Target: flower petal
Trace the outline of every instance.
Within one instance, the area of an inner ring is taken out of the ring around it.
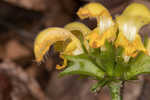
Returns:
[[[131,4],[124,10],[122,15],[130,16],[134,16],[132,17],[137,16],[144,18],[149,19],[150,19],[150,11],[145,5],[138,3],[133,3]]]
[[[73,41],[68,44],[64,51],[64,52],[60,53],[62,54],[69,55],[78,55],[82,53],[83,53],[83,52],[80,41],[76,38],[74,38]]]
[[[72,31],[77,30],[81,32],[84,36],[91,32],[91,30],[85,25],[79,22],[74,22],[67,24],[64,28],[70,31]]]
[[[123,33],[129,41],[133,41],[134,40],[137,33],[138,33],[142,26],[143,26],[150,23],[150,20],[148,19],[142,18],[139,16],[128,16],[122,15],[117,17],[117,21],[119,28],[119,32]]]
[[[116,47],[120,46],[124,47],[125,52],[125,56],[130,56],[135,57],[139,51],[143,51],[143,52],[147,53],[147,51],[144,46],[142,42],[141,38],[137,33],[135,39],[135,40],[131,42],[129,41],[128,40],[121,32],[118,36],[118,38],[115,43]]]
[[[103,34],[99,34],[99,30],[100,29],[96,28],[85,38],[88,40],[89,40],[89,45],[93,48],[98,48],[104,45],[104,44],[106,40],[110,41],[114,41],[116,36],[117,26],[115,25],[106,30]]]
[[[102,5],[99,3],[90,3],[88,4],[87,4],[78,10],[77,14],[81,19],[90,18],[95,18],[99,16],[105,15],[106,16],[110,16],[110,14],[108,10]]]
[[[65,68],[67,65],[67,59],[63,57],[65,56],[61,55],[60,54],[60,58],[64,59],[64,61],[62,65],[56,65],[56,69],[60,70],[61,69]]]
[[[111,27],[112,27],[116,28],[113,26],[115,26],[113,21],[111,17],[104,16],[100,16],[99,19],[98,25],[99,29],[99,33],[101,34],[105,32],[106,31],[111,29]]]

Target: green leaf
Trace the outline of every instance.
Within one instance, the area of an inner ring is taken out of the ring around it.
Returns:
[[[119,78],[124,79],[126,73],[129,69],[129,64],[128,63],[124,61],[123,57],[122,57],[124,49],[121,47],[119,47],[115,49],[116,53],[115,51],[116,55],[116,59],[115,57],[116,63],[114,70],[114,76]]]
[[[65,56],[65,58],[69,61],[70,61],[71,64],[62,72],[60,72],[60,76],[68,75],[69,74],[73,75],[74,74],[86,75],[96,77],[98,79],[100,79],[104,77],[104,72],[97,67],[89,58],[86,54],[81,54],[83,55],[73,56]]]
[[[91,60],[102,70],[105,71],[103,67],[102,63],[100,59],[101,58],[100,55],[100,48],[90,48],[89,50],[89,54],[87,55],[89,55]]]
[[[115,49],[114,45],[110,42],[106,41],[105,44],[105,50],[100,52],[100,60],[102,64],[103,67],[109,76],[113,76],[113,72],[115,64]]]
[[[99,81],[95,84],[92,86],[91,91],[94,92],[100,92],[100,91],[106,84],[110,82],[110,80],[106,78],[104,79],[103,79]]]
[[[126,74],[129,69],[129,64],[124,62],[124,60],[120,58],[117,62],[114,70],[116,71],[114,71],[114,75],[116,78],[123,79],[124,80],[126,76]]]
[[[100,50],[100,48],[95,48],[97,49],[93,48],[95,49],[90,49],[90,53],[88,54],[91,56],[91,60],[92,58],[94,63],[95,62],[101,70],[102,70],[107,73],[108,76],[113,76],[115,63],[115,48],[112,42],[110,42],[106,41],[105,44],[104,50]]]
[[[150,73],[150,56],[145,55],[144,53],[140,53],[136,58],[137,59],[132,59],[132,61],[130,63],[130,69],[127,73],[127,74],[126,78],[129,79],[136,77],[136,76],[141,74],[144,73]]]
[[[80,75],[78,79],[79,80],[84,79],[90,77],[86,75]]]

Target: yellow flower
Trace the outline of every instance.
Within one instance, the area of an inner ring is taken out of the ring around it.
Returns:
[[[62,66],[58,65],[55,67],[58,69],[64,68],[65,67],[67,63],[66,59],[64,59],[64,57],[63,56],[64,54],[69,55],[76,55],[82,53],[83,53],[83,51],[81,47],[80,41],[69,31],[62,28],[54,27],[52,28],[50,28],[46,29],[39,33],[39,34],[36,38],[34,44],[34,51],[35,57],[37,62],[41,62],[44,58],[43,58],[44,56],[51,46],[51,45],[61,41],[67,41],[65,40],[69,39],[71,40],[65,48],[65,50],[60,53],[60,57],[65,60],[64,61],[64,64]]]
[[[78,55],[82,53],[83,53],[82,46],[81,48],[81,43],[78,37],[78,36],[82,35],[85,36],[92,31],[89,28],[83,24],[79,22],[73,22],[69,24],[68,24],[63,28],[65,29],[56,27],[46,29],[39,33],[40,34],[36,37],[34,45],[34,49],[35,57],[37,62],[41,62],[42,61],[44,56],[51,46],[52,45],[54,44],[54,49],[59,52],[60,52],[60,59],[61,57],[64,61],[62,65],[56,65],[56,69],[61,69],[66,67],[67,65],[67,61],[64,57],[63,55]],[[84,41],[84,43],[86,47],[86,49],[88,49],[88,45],[87,41]]]
[[[35,57],[37,62],[41,62],[43,60],[44,56],[49,49],[53,44],[55,45],[55,49],[59,51],[60,52],[60,56],[63,60],[64,58],[64,64],[63,62],[62,66],[58,65],[56,67],[57,69],[61,69],[65,67],[67,65],[67,61],[64,57],[64,55],[78,55],[84,52],[84,51],[88,52],[89,46],[93,48],[98,48],[104,46],[105,41],[115,41],[115,43],[116,47],[121,46],[124,48],[124,55],[127,60],[130,56],[134,57],[139,53],[137,52],[142,51],[147,54],[147,50],[150,51],[149,50],[150,45],[146,48],[148,48],[146,51],[145,47],[142,43],[141,37],[138,34],[139,31],[141,27],[145,25],[150,23],[150,13],[149,9],[144,6],[144,5],[136,3],[134,3],[127,7],[121,15],[116,18],[115,22],[113,21],[111,16],[108,10],[102,5],[98,3],[90,3],[79,9],[77,13],[80,18],[82,19],[89,18],[96,18],[97,20],[97,27],[93,30],[91,31],[88,27],[83,24],[78,22],[74,22],[66,25],[64,28],[60,28],[56,27],[46,29],[39,34],[35,40],[34,45],[34,49]],[[117,29],[119,29],[119,33],[117,39],[116,38]],[[80,42],[82,41],[80,36],[84,37],[83,38],[83,43]],[[59,42],[61,43],[63,44],[59,44]],[[62,50],[59,48],[63,48]]]
[[[86,38],[88,41],[89,39],[89,45],[93,48],[97,48],[103,46],[106,40],[111,41],[111,40],[115,40],[117,28],[117,26],[113,21],[111,16],[110,15],[109,11],[102,5],[98,3],[90,3],[88,4],[83,7],[79,9],[77,13],[78,15],[81,19],[90,18],[96,18],[97,20],[97,28],[94,29]]]
[[[135,57],[137,55],[138,51],[142,51],[146,53],[147,52],[146,49],[145,50],[143,43],[142,45],[141,37],[137,34],[136,33],[135,39],[131,42],[122,34],[124,33],[119,33],[118,38],[116,41],[116,47],[121,46],[123,46],[125,50],[125,56],[130,56]]]
[[[125,56],[130,56],[135,57],[139,51],[142,51],[146,53],[147,55],[147,52],[142,42],[141,38],[138,34],[139,31],[141,27],[149,23],[150,23],[150,12],[144,5],[136,3],[134,3],[130,5],[124,10],[123,14],[117,17],[116,20],[118,24],[119,28],[119,34],[115,44],[116,44],[117,47],[120,46],[124,47],[125,51]]]
[[[89,42],[90,47],[94,48],[98,48],[104,45],[104,44],[106,40],[110,41],[114,41],[116,36],[117,26],[116,25],[112,27],[111,27],[104,32],[105,33],[100,34],[99,31],[101,31],[97,28],[96,28],[85,38],[90,41]]]

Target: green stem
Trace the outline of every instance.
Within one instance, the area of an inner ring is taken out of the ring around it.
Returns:
[[[113,82],[109,84],[110,93],[111,93],[112,100],[122,100],[122,97],[120,93],[121,88],[122,84],[121,80],[120,82]]]

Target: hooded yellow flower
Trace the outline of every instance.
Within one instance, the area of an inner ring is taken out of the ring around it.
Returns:
[[[82,53],[83,53],[82,46],[81,48],[81,43],[78,36],[82,35],[85,36],[91,32],[91,31],[88,27],[83,24],[79,22],[74,22],[67,24],[64,28],[60,28],[56,27],[48,28],[39,33],[39,34],[36,38],[34,44],[34,49],[35,57],[37,62],[41,62],[42,61],[44,56],[51,46],[52,45],[54,44],[54,50],[60,52],[60,58],[64,59],[64,61],[63,65],[56,65],[57,70],[58,69],[61,69],[65,67],[67,65],[67,61],[64,57],[63,55],[78,55]],[[86,49],[88,49],[88,45],[87,41],[84,41],[84,43],[86,47]]]
[[[62,42],[67,40],[68,39],[72,40],[70,41],[69,42],[65,48],[64,51],[61,52],[60,55],[61,58],[64,59],[64,64],[62,66],[58,65],[55,67],[58,69],[64,68],[65,67],[67,63],[66,58],[65,60],[63,56],[64,54],[69,55],[76,55],[82,53],[83,53],[83,51],[79,40],[69,31],[62,28],[55,27],[51,28],[46,29],[39,33],[39,34],[36,38],[34,44],[34,49],[35,57],[37,62],[41,62],[42,61],[44,56],[51,46],[51,45],[61,41]]]
[[[142,51],[146,53],[147,53],[147,52],[142,42],[141,38],[138,34],[139,31],[141,27],[149,23],[150,23],[150,12],[144,5],[136,3],[134,3],[130,5],[124,10],[123,14],[117,17],[116,20],[118,24],[119,28],[119,34],[115,44],[116,44],[117,47],[120,46],[124,47],[125,51],[125,55],[128,56],[133,56],[131,57],[137,56],[135,55],[139,52],[137,51]]]
[[[86,38],[88,41],[89,39],[89,45],[93,48],[97,48],[103,46],[106,40],[109,40],[110,41],[115,39],[116,35],[117,27],[115,23],[114,23],[110,14],[108,10],[102,5],[98,3],[90,3],[79,9],[78,13],[77,11],[78,16],[82,19],[89,18],[96,18],[97,20],[97,28],[94,29]]]

